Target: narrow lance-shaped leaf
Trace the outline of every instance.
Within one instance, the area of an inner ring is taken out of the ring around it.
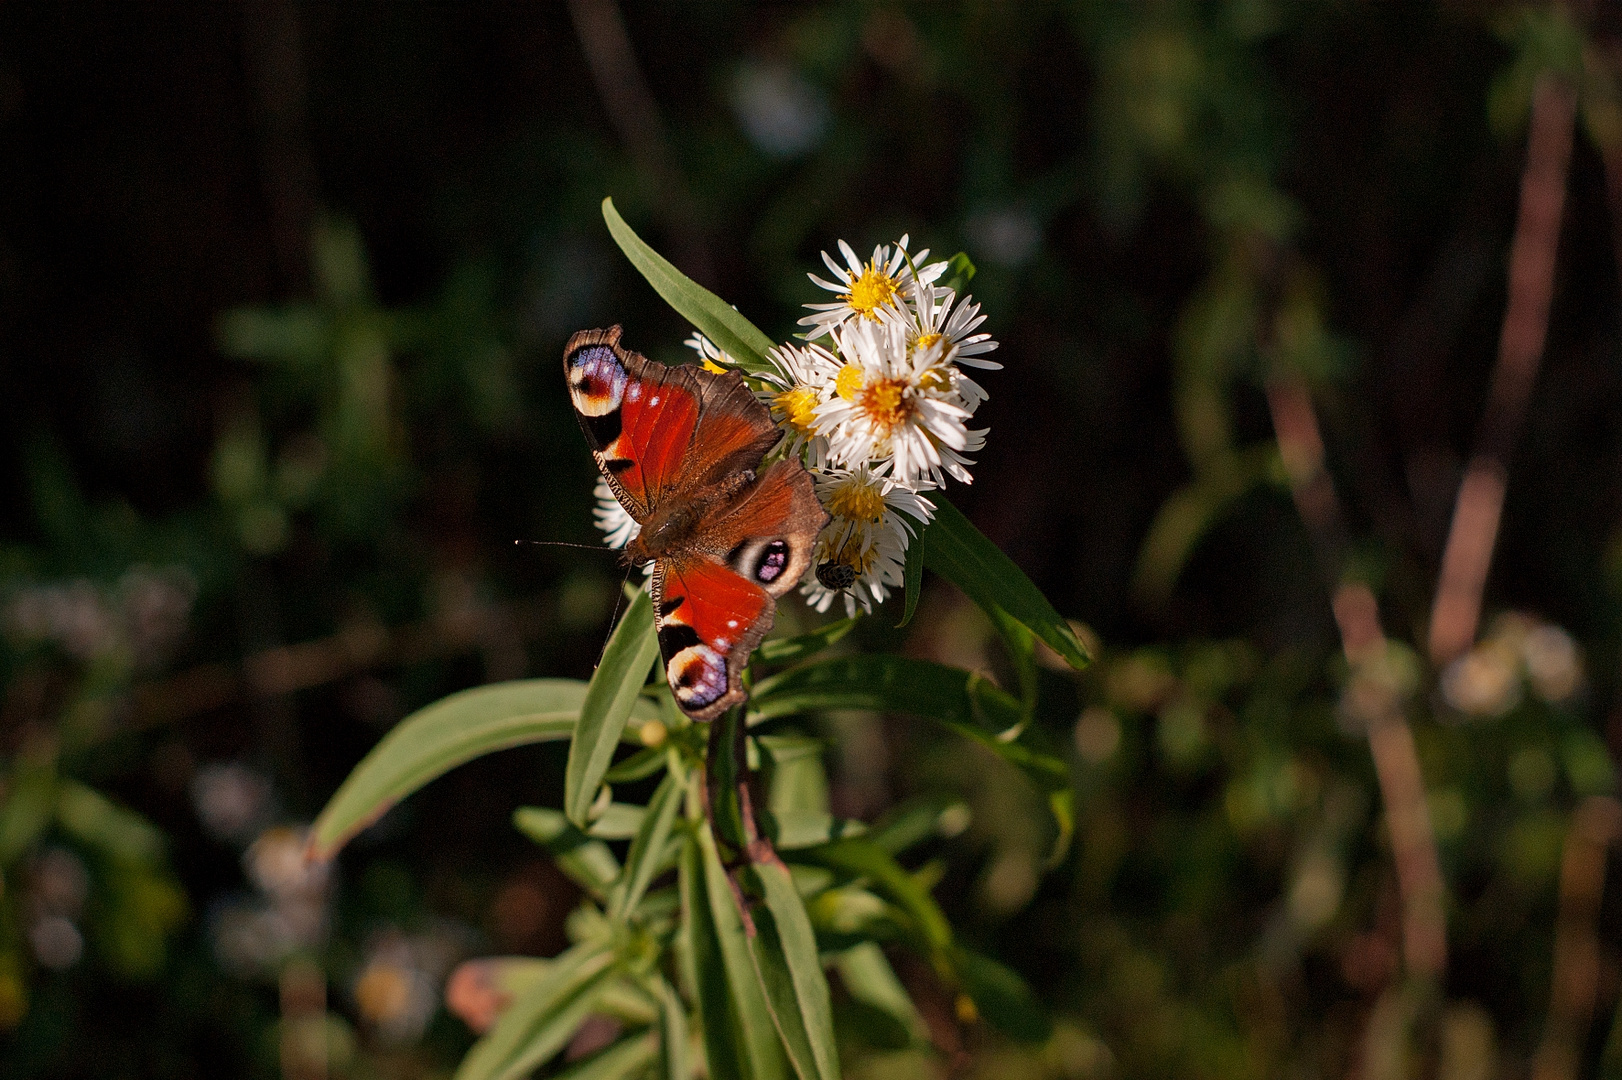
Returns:
[[[800,1080],[838,1080],[840,1073],[832,1023],[831,1001],[809,918],[785,866],[777,861],[755,863],[750,871],[766,902],[753,910],[757,933],[748,941],[751,959],[774,1023]]]
[[[636,908],[651,881],[662,868],[661,861],[666,852],[674,819],[681,806],[685,787],[684,777],[673,767],[662,781],[651,799],[627,854],[625,871],[614,893],[610,911],[612,917],[621,919]]]
[[[842,982],[853,998],[888,1015],[900,1024],[912,1041],[920,1045],[927,1044],[929,1037],[927,1026],[879,945],[871,941],[858,944],[834,955],[833,960]]]
[[[729,999],[736,1012],[736,1031],[742,1054],[748,1062],[748,1073],[759,1080],[791,1077],[791,1070],[755,973],[749,943],[726,871],[720,863],[714,840],[706,823],[697,828],[698,846],[702,855],[703,883],[708,903],[709,920],[717,941]]]
[[[602,1051],[554,1075],[553,1080],[624,1080],[645,1075],[645,1069],[659,1057],[659,1048],[651,1033],[643,1032],[620,1040]]]
[[[661,1049],[667,1080],[688,1080],[691,1068],[688,1059],[688,1031],[686,1007],[676,990],[663,977],[656,975],[651,980],[651,990],[660,1007],[659,1026]]]
[[[626,224],[609,198],[604,198],[602,212],[611,234],[628,259],[667,303],[747,371],[756,372],[773,370],[767,358],[775,343],[745,317],[713,293],[694,282],[651,248]]]
[[[549,808],[521,807],[514,814],[514,825],[528,837],[548,849],[561,871],[590,895],[599,900],[605,899],[621,872],[618,861],[605,843],[588,836],[576,828],[559,812]]]
[[[830,623],[806,634],[794,637],[766,640],[756,651],[754,659],[774,664],[783,664],[795,662],[808,658],[842,639],[855,627],[857,620],[852,617]]]
[[[454,1080],[499,1080],[515,1074],[515,1067],[528,1060],[532,1069],[563,1047],[613,975],[614,953],[605,942],[581,942],[559,957],[542,977],[505,1010],[491,1031],[477,1042],[457,1070]]]
[[[933,496],[937,512],[926,530],[924,555],[927,567],[949,580],[985,610],[1000,606],[1008,615],[1030,629],[1076,670],[1085,669],[1091,659],[1074,631],[1023,572],[944,497]]]
[[[712,1080],[741,1080],[746,1074],[747,1053],[731,999],[725,962],[709,901],[703,852],[697,839],[683,849],[678,871],[678,885],[682,899],[683,958],[688,966],[684,977],[690,982],[697,1005],[707,1064]]]
[[[398,801],[458,765],[492,751],[570,736],[587,693],[587,684],[573,680],[539,679],[494,684],[456,693],[414,713],[399,722],[357,766],[318,817],[312,831],[312,850],[318,857],[331,857],[352,837]]]
[[[658,654],[651,597],[645,588],[634,599],[612,635],[580,707],[566,768],[564,812],[577,826],[584,827],[604,775],[612,762],[613,754]]]
[[[950,923],[929,893],[884,849],[864,838],[853,837],[787,855],[795,862],[819,865],[851,878],[865,878],[873,890],[885,896],[911,920],[921,948],[936,958],[943,958],[953,939]]]

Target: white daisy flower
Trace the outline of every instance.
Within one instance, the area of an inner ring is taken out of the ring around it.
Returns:
[[[907,325],[896,319],[875,323],[859,320],[845,323],[835,335],[844,365],[835,378],[835,394],[816,408],[815,431],[828,437],[830,460],[838,467],[855,468],[877,461],[875,470],[914,490],[929,486],[944,486],[944,474],[969,484],[971,461],[962,455],[983,447],[985,430],[970,431],[966,424],[984,392],[972,397],[967,385],[974,385],[952,365],[948,343],[943,339],[918,350],[907,347]]]
[[[832,518],[819,535],[808,572],[801,589],[809,607],[824,613],[842,595],[847,616],[854,616],[858,604],[866,612],[904,584],[905,553],[915,534],[913,522],[924,524],[933,518],[934,507],[925,497],[863,467],[853,471],[821,474],[815,477],[817,495]]]
[[[757,398],[768,407],[774,420],[787,436],[787,454],[798,454],[805,450],[804,460],[812,468],[823,468],[828,464],[827,439],[815,432],[815,409],[833,394],[835,378],[841,366],[839,359],[821,345],[813,343],[806,346],[785,345],[774,348],[768,356],[774,369],[758,374],[763,388],[756,391]]]
[[[988,370],[999,370],[1004,366],[997,362],[979,358],[1000,346],[988,333],[974,333],[987,317],[980,314],[980,305],[972,302],[972,297],[965,295],[960,303],[951,289],[921,281],[907,304],[907,314],[914,323],[909,329],[909,346],[924,349],[942,339],[949,343],[952,360],[956,363]]]
[[[596,505],[593,510],[594,524],[604,532],[604,543],[611,548],[622,549],[639,534],[641,526],[627,513],[605,480],[599,477],[594,490]]]
[[[878,321],[880,310],[894,307],[911,295],[918,284],[933,283],[947,270],[946,262],[926,263],[928,248],[910,256],[906,249],[910,238],[904,234],[894,247],[882,245],[875,248],[871,259],[864,264],[844,240],[838,243],[847,264],[842,268],[824,251],[822,258],[835,277],[832,281],[808,273],[815,285],[834,293],[839,299],[834,303],[804,305],[814,313],[799,320],[799,325],[811,327],[805,336],[810,339],[821,338],[852,318]]]
[[[682,343],[694,350],[698,355],[702,367],[716,374],[721,374],[736,367],[736,363],[731,356],[723,351],[704,335],[696,331]]]

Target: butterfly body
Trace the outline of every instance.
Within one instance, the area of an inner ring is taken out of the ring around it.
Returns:
[[[791,590],[809,566],[813,542],[828,518],[817,500],[809,474],[796,460],[779,460],[763,467],[763,459],[780,437],[767,409],[756,400],[736,373],[717,374],[692,367],[668,367],[621,348],[618,327],[575,333],[565,348],[564,367],[575,411],[601,472],[625,510],[642,527],[625,549],[630,562],[652,561],[656,625],[667,679],[678,704],[693,719],[709,720],[746,697],[740,677],[749,655],[773,624],[776,598]]]

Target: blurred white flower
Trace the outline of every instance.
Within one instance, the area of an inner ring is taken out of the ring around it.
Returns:
[[[1583,672],[1579,651],[1573,637],[1562,628],[1551,624],[1541,624],[1527,633],[1521,647],[1522,655],[1534,692],[1545,701],[1558,704],[1577,694],[1583,683]]]
[[[750,141],[766,155],[781,158],[798,157],[812,150],[820,141],[828,126],[830,111],[821,91],[792,69],[780,63],[749,63],[739,68],[732,87],[732,105],[739,122]]]
[[[1004,208],[976,214],[965,222],[965,231],[973,249],[990,263],[1011,268],[1022,266],[1034,255],[1042,237],[1040,225],[1032,214],[1022,209]]]
[[[911,522],[928,523],[935,509],[924,497],[864,468],[850,472],[816,475],[817,496],[830,513],[830,521],[820,534],[813,549],[812,568],[801,589],[808,605],[823,613],[841,596],[848,616],[853,616],[858,605],[868,612],[904,583],[905,553],[914,534]]]
[[[813,314],[799,320],[799,325],[810,327],[805,336],[809,339],[821,338],[853,318],[877,322],[883,308],[896,308],[913,294],[917,285],[932,283],[948,269],[946,262],[926,263],[928,248],[913,255],[907,252],[909,237],[904,234],[894,247],[883,245],[875,247],[871,261],[863,263],[847,243],[841,239],[838,246],[847,263],[843,268],[824,251],[821,256],[836,280],[829,281],[814,274],[807,275],[819,287],[834,293],[839,298],[837,302],[805,305]]]
[[[275,814],[274,795],[270,781],[266,776],[239,763],[209,763],[199,768],[192,778],[190,790],[194,808],[205,831],[216,839],[232,842],[240,842],[258,834]]]

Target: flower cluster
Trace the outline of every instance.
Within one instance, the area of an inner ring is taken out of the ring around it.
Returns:
[[[848,614],[870,609],[902,585],[905,553],[918,528],[932,519],[935,508],[926,493],[943,487],[947,477],[971,483],[969,456],[984,447],[986,429],[971,429],[968,422],[988,394],[963,369],[1001,367],[986,357],[998,344],[978,329],[985,319],[978,305],[939,283],[949,267],[946,261],[928,262],[928,250],[910,253],[905,235],[895,245],[879,245],[865,262],[841,240],[842,265],[823,253],[831,278],[810,274],[813,283],[835,295],[832,302],[809,304],[801,340],[772,349],[770,371],[750,373],[752,385],[785,436],[777,452],[801,458],[831,519],[818,538],[802,592],[811,607],[824,612],[840,597]],[[599,482],[595,518],[610,546],[623,547],[638,531],[605,485]],[[710,371],[736,367],[734,359],[697,333],[687,341]]]

